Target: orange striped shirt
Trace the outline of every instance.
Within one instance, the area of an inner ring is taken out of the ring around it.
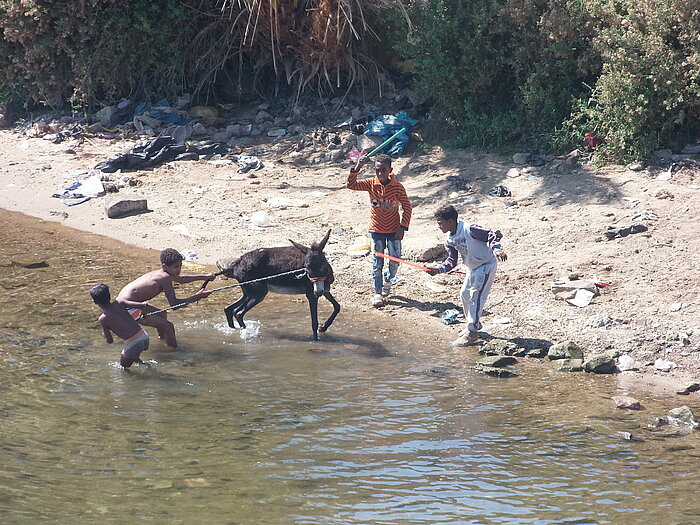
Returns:
[[[346,185],[349,189],[368,192],[371,206],[369,231],[376,233],[396,233],[400,227],[408,230],[412,213],[412,205],[402,184],[398,181],[392,172],[389,176],[389,182],[386,186],[381,184],[376,176],[358,181],[357,177],[358,173],[351,171],[348,176]],[[399,215],[399,204],[402,211]]]

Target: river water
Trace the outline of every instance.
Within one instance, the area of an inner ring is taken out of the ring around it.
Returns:
[[[700,524],[700,441],[698,433],[666,439],[644,427],[649,419],[680,403],[675,399],[654,399],[654,409],[632,413],[614,409],[610,397],[622,393],[616,377],[555,373],[542,362],[518,364],[519,377],[499,380],[471,371],[476,350],[452,351],[399,323],[379,325],[372,314],[345,309],[321,342],[311,344],[307,305],[289,296],[271,296],[247,316],[260,324],[258,336],[245,338],[226,326],[222,308],[238,294],[228,291],[171,314],[182,348],[169,353],[151,330],[152,348],[141,356],[152,365],[121,371],[115,364],[122,345],[104,343],[97,321],[99,311],[87,294],[92,283],[107,282],[115,295],[125,283],[153,267],[158,255],[2,211],[0,253],[0,522],[5,523],[344,524],[455,523],[501,524],[602,523]],[[16,257],[34,257],[46,261],[47,267],[30,269],[11,264]]]

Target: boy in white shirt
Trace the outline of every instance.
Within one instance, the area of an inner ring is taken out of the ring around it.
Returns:
[[[482,312],[493,283],[498,261],[507,261],[507,255],[501,248],[499,234],[474,224],[468,225],[458,219],[458,213],[452,205],[444,205],[435,212],[434,216],[440,229],[448,234],[445,244],[448,254],[444,262],[436,268],[430,269],[429,273],[433,275],[449,272],[457,265],[460,253],[467,268],[467,274],[460,292],[467,328],[461,332],[459,337],[451,345],[462,347],[476,344],[479,338],[479,331],[482,327],[481,318]]]

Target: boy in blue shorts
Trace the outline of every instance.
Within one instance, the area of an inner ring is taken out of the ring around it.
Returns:
[[[120,357],[119,364],[125,368],[129,368],[134,362],[141,363],[140,354],[149,348],[149,336],[130,314],[124,304],[116,301],[112,302],[107,284],[97,284],[91,288],[90,293],[93,300],[102,310],[102,315],[98,318],[107,344],[113,343],[113,333],[125,341],[125,346]],[[134,303],[133,307],[137,308],[145,306]]]

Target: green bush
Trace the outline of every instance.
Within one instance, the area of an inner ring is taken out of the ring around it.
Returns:
[[[592,132],[603,140],[595,152],[599,160],[618,161],[646,157],[655,148],[694,137],[700,121],[700,38],[700,7],[696,0],[601,0],[593,3],[580,0],[426,0],[412,3],[411,16],[415,28],[406,42],[396,32],[391,38],[405,58],[411,59],[417,87],[432,98],[434,114],[452,122],[459,129],[456,143],[490,147],[517,146],[532,149],[544,147],[562,150],[583,145],[584,132]]]
[[[618,0],[607,0],[592,5],[592,16],[601,21],[595,45],[603,60],[603,70],[588,101],[580,101],[563,128],[564,133],[576,133],[586,129],[594,132],[604,140],[595,155],[602,161],[626,161],[648,157],[655,148],[679,145],[695,138],[700,120],[700,93],[698,84],[700,76],[700,7],[696,0],[638,0],[634,2],[622,2]]]
[[[139,89],[162,95],[179,91],[184,83],[183,59],[187,45],[192,12],[180,2],[172,0],[148,1],[86,0],[79,2],[68,0],[0,0],[0,25],[3,37],[0,41],[0,84],[13,91],[26,105],[41,104],[58,107],[69,101],[78,109],[127,95]]]

